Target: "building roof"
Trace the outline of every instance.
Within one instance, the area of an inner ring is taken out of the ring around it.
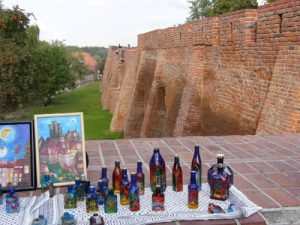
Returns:
[[[96,70],[97,68],[97,64],[98,64],[95,58],[90,54],[86,52],[76,52],[74,53],[73,54],[73,55],[79,57],[77,56],[82,56],[84,60],[85,65],[87,66],[89,70]]]

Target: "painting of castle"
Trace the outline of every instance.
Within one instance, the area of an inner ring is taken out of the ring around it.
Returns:
[[[82,174],[86,175],[86,169],[83,125],[83,117],[82,113],[69,113],[67,114],[57,114],[35,115],[35,122],[37,154],[38,163],[37,164],[37,182],[39,187],[43,182],[44,175],[49,174],[55,186],[70,184],[78,177]]]
[[[0,184],[5,190],[10,186],[14,186],[18,190],[25,190],[34,189],[35,184],[34,175],[34,155],[32,133],[32,122],[28,121],[21,122],[12,122],[0,123]]]

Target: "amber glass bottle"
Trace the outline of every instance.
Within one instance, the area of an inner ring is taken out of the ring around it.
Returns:
[[[176,155],[174,159],[174,163],[172,171],[172,182],[173,190],[177,192],[181,192],[183,190],[182,173],[182,168],[181,168],[178,155]]]
[[[114,193],[120,193],[120,187],[122,174],[121,173],[120,162],[118,161],[115,162],[115,167],[113,173],[112,182]]]

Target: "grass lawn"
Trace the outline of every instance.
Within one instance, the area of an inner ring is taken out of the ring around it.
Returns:
[[[100,99],[101,93],[99,93],[99,82],[94,82],[84,87],[74,90],[70,92],[61,94],[53,99],[53,102],[46,107],[42,106],[25,108],[23,113],[19,115],[17,119],[22,120],[33,120],[33,115],[36,114],[61,113],[76,112],[83,112],[84,118],[85,139],[88,140],[111,139],[119,139],[123,138],[123,133],[111,133],[109,129],[112,116],[109,111],[103,110],[100,104]]]

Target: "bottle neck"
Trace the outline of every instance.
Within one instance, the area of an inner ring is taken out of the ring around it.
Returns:
[[[120,162],[118,161],[115,162],[115,167],[120,168]]]
[[[194,171],[192,171],[191,174],[190,182],[191,184],[196,183],[196,172]]]
[[[200,150],[199,146],[195,146],[194,154],[194,158],[196,158],[200,157]]]
[[[223,164],[218,164],[218,169],[217,170],[219,174],[223,173],[224,169]]]
[[[156,195],[161,195],[161,189],[160,185],[157,185],[156,188]]]
[[[102,168],[102,171],[101,178],[107,178],[107,168]]]
[[[219,163],[223,164],[224,162],[224,158],[218,158],[217,160],[217,164],[221,164]]]
[[[122,180],[127,181],[128,181],[127,172],[127,170],[122,170]]]
[[[137,173],[142,173],[143,171],[142,167],[142,163],[140,162],[138,162],[137,165]]]
[[[136,174],[131,174],[131,185],[133,186],[137,184],[137,178]]]

